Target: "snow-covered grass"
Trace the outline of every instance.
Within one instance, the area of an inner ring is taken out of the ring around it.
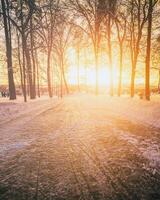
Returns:
[[[11,100],[11,101],[7,98],[0,98],[0,125],[11,120],[15,120],[14,119],[23,115],[31,112],[33,114],[39,110],[47,109],[45,108],[48,106],[50,106],[57,101],[57,97],[54,97],[51,99],[50,100],[48,96],[43,96],[34,100],[28,100],[28,102],[26,103],[24,102],[22,97],[18,96],[17,99],[18,100]]]
[[[151,101],[148,101],[140,99],[139,98],[138,96],[132,99],[129,97],[128,96],[116,97],[111,98],[111,97],[106,98],[106,107],[108,107],[108,110],[119,116],[121,116],[131,121],[142,124],[155,127],[160,128],[160,95],[154,95],[151,97]],[[106,96],[102,97],[105,98],[105,97]]]

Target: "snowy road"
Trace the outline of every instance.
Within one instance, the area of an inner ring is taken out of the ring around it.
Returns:
[[[52,200],[99,200],[156,200],[160,199],[160,129],[147,126],[128,120],[122,115],[115,115],[115,109],[112,109],[112,101],[108,101],[104,98],[100,97],[81,95],[67,97],[54,106],[47,108],[41,112],[39,111],[28,120],[29,116],[25,115],[15,120],[10,124],[0,126],[0,200],[33,200]]]

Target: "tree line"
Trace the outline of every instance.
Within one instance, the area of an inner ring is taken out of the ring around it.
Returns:
[[[67,70],[67,50],[71,45],[76,49],[77,59],[77,82],[79,91],[79,63],[81,51],[89,48],[93,50],[94,59],[95,79],[95,93],[99,94],[99,79],[98,74],[100,66],[100,52],[105,45],[106,57],[109,68],[110,96],[114,95],[113,59],[114,49],[116,45],[118,55],[117,57],[119,64],[117,67],[119,73],[118,82],[118,96],[121,96],[123,92],[123,71],[125,59],[129,60],[128,66],[131,70],[130,83],[130,96],[134,98],[135,92],[135,82],[137,69],[139,60],[142,60],[145,70],[145,84],[144,93],[146,100],[150,100],[150,76],[151,68],[154,68],[153,59],[158,71],[159,51],[159,28],[158,19],[160,9],[159,0],[1,0],[0,9],[1,26],[3,27],[5,38],[7,63],[8,83],[10,99],[16,99],[16,90],[14,69],[15,62],[12,61],[16,59],[16,67],[18,67],[19,78],[25,102],[28,96],[33,99],[40,95],[40,80],[44,78],[47,82],[48,94],[51,98],[56,92],[62,97],[64,92],[69,93],[69,87],[66,76]],[[46,62],[42,64],[42,56]]]

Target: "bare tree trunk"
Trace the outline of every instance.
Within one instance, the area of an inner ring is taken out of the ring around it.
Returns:
[[[120,45],[120,59],[119,63],[120,61],[119,72],[119,78],[118,91],[118,96],[121,96],[122,92],[122,76],[123,62],[123,48],[121,43]]]
[[[37,55],[37,51],[35,49],[35,57],[36,65],[36,69],[37,75],[36,73],[37,81],[37,94],[40,99],[40,87],[39,74],[39,64]]]
[[[22,31],[22,50],[23,64],[23,88],[24,102],[27,102],[27,94],[26,79],[26,73],[25,58],[24,45],[23,30]]]
[[[107,25],[108,31],[107,29],[108,35],[108,56],[109,60],[110,74],[110,95],[113,96],[114,95],[113,88],[113,72],[112,57],[112,52],[111,37],[111,18],[109,13],[108,18],[108,27]]]
[[[51,52],[50,48],[48,48],[48,52],[47,63],[47,73],[48,87],[48,93],[50,98],[52,98],[53,94],[52,93],[52,88],[51,84],[52,86],[51,79],[51,65],[50,61],[51,57]]]
[[[24,102],[27,102],[27,82],[26,77],[27,79],[26,74],[26,67],[25,52],[25,43],[24,45],[25,38],[25,34],[24,25],[23,16],[22,14],[21,21],[21,28],[22,26],[21,34],[22,50],[22,59],[23,67],[22,65],[23,73],[23,79],[22,77],[23,81],[23,90]],[[23,3],[21,0],[20,5],[21,12],[23,12]]]
[[[150,100],[150,67],[151,51],[151,41],[152,25],[152,21],[153,5],[153,0],[149,0],[148,16],[148,24],[147,33],[148,31],[147,36],[147,42],[146,57],[146,67],[145,82],[145,96],[146,100]]]
[[[32,73],[32,69],[30,55],[29,48],[28,50],[27,44],[26,37],[23,37],[24,50],[26,59],[27,68],[27,72],[29,84],[29,89],[30,99],[35,99],[34,91],[33,90],[33,86]]]
[[[13,74],[12,57],[12,47],[11,34],[11,30],[9,17],[8,14],[9,16],[9,11],[6,10],[10,9],[8,7],[8,1],[2,0],[1,1],[3,13],[4,28],[5,32],[6,49],[7,63],[8,74],[8,78],[9,90],[10,100],[12,100],[16,99],[16,92],[14,80]]]
[[[139,51],[138,49],[134,54],[135,54],[132,60],[132,65],[131,78],[131,82],[130,93],[131,97],[134,97],[135,93],[135,82],[136,70],[137,62]]]
[[[118,89],[118,96],[120,97],[122,93],[122,81],[123,65],[123,47],[126,35],[126,19],[122,19],[124,20],[123,33],[122,35],[121,33],[122,29],[120,29],[120,24],[119,26],[118,22],[114,22],[116,23],[117,33],[118,40],[119,44],[119,74]]]
[[[65,75],[64,66],[64,60],[62,55],[62,68],[61,66],[62,72],[62,77],[65,85],[66,93],[69,94],[69,90],[67,82]]]
[[[87,67],[87,63],[86,50],[84,52],[84,59],[85,73],[85,91],[88,92],[88,78]]]
[[[131,91],[130,94],[131,92],[131,97],[134,97],[135,93],[135,67],[132,67],[131,81]]]
[[[99,93],[99,50],[101,37],[100,32],[100,22],[98,18],[96,21],[95,36],[95,41],[96,39],[95,44],[95,57],[96,73],[96,95],[100,94]],[[97,18],[99,17],[97,16],[96,16]]]
[[[33,78],[32,87],[33,97],[35,100],[36,96],[36,66],[35,61],[34,46],[34,41],[33,28],[32,19],[31,17],[30,24],[30,34],[31,48],[31,55],[32,59],[33,71]]]
[[[21,61],[20,45],[20,39],[17,31],[17,35],[18,49],[18,61],[20,70],[20,74],[21,86],[23,97],[24,95],[24,89],[23,76],[23,69],[22,65],[23,65]]]

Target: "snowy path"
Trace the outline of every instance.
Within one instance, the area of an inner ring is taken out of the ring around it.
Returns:
[[[35,114],[29,121],[27,115],[12,122],[11,126],[1,125],[0,131],[0,199],[19,200],[27,199],[30,200],[35,199],[43,200],[47,199],[60,200],[77,200],[81,199],[86,200],[131,200],[156,200],[160,199],[160,130],[156,128],[145,126],[136,122],[127,121],[124,117],[115,114],[115,107],[112,109],[112,102],[100,97],[80,95],[67,97],[54,106]]]

